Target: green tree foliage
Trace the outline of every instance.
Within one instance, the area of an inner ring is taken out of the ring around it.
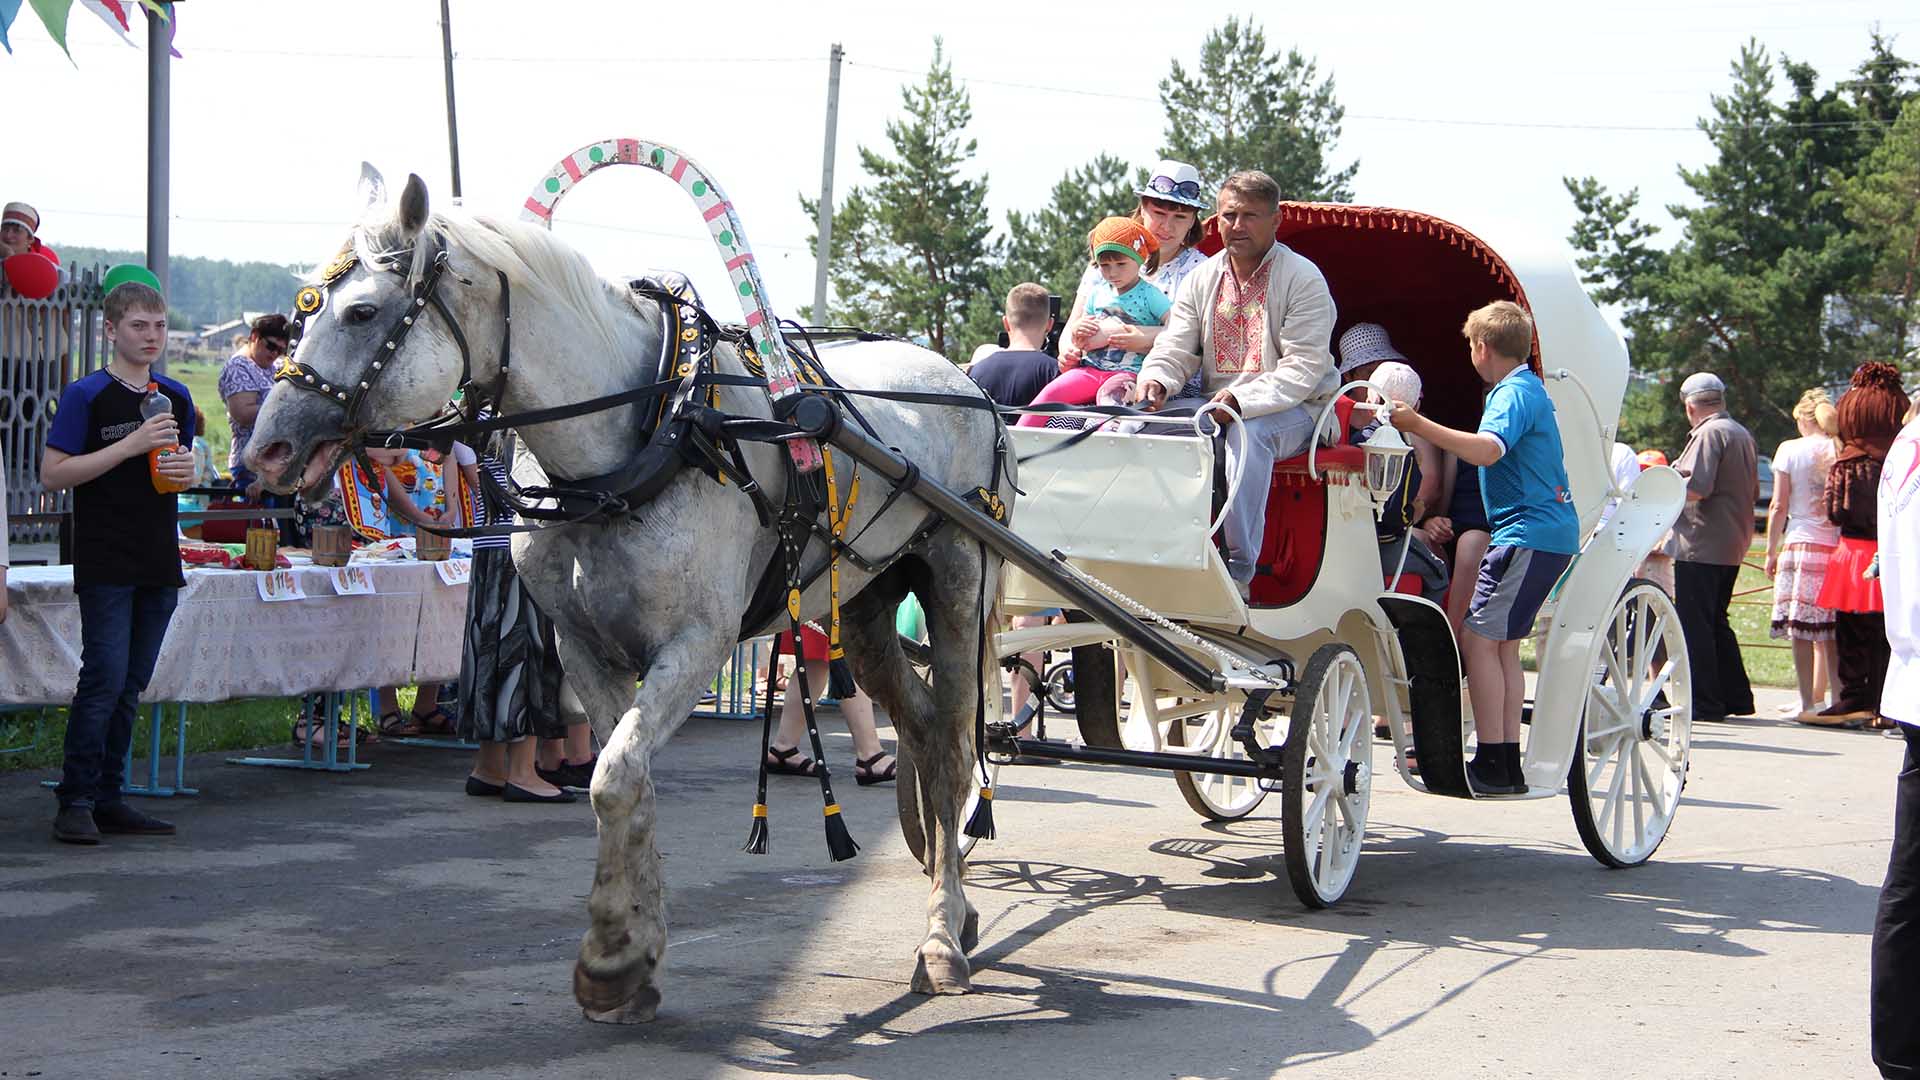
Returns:
[[[1327,161],[1329,152],[1340,137],[1344,108],[1336,101],[1333,77],[1320,80],[1316,62],[1295,49],[1269,50],[1265,33],[1255,21],[1232,17],[1206,37],[1197,66],[1191,72],[1176,61],[1158,89],[1168,118],[1162,155],[1194,164],[1211,187],[1235,170],[1257,168],[1275,177],[1284,198],[1321,201],[1352,201],[1351,183],[1359,162],[1334,170]]]
[[[189,256],[169,259],[169,307],[190,321],[175,329],[191,329],[239,318],[244,311],[290,311],[297,276],[303,268],[264,262],[238,262]],[[61,258],[69,267],[109,266],[128,262],[145,263],[144,252],[65,245],[60,245]]]
[[[955,79],[937,37],[932,62],[921,84],[903,88],[904,116],[886,125],[891,154],[859,147],[860,164],[872,182],[853,189],[833,214],[831,278],[835,299],[833,318],[917,339],[954,360],[972,348],[958,333],[971,308],[992,303],[988,271],[1001,254],[985,206],[988,177],[966,178],[961,173],[976,152],[976,141],[964,134],[971,119],[970,95]],[[818,203],[802,198],[803,209],[818,223]]]
[[[1047,206],[1027,214],[1016,210],[1008,214],[1008,241],[1005,265],[1013,284],[1032,280],[1048,287],[1050,291],[1070,300],[1089,261],[1088,235],[1101,218],[1130,214],[1137,204],[1136,192],[1144,179],[1119,158],[1103,154],[1083,166],[1068,171],[1054,186]]]
[[[1715,151],[1714,159],[1698,170],[1679,170],[1696,201],[1670,208],[1681,234],[1669,250],[1655,246],[1657,231],[1637,218],[1638,191],[1616,195],[1592,177],[1564,181],[1580,216],[1570,238],[1596,300],[1621,306],[1636,368],[1651,378],[1653,390],[1632,396],[1621,434],[1676,451],[1685,440],[1686,424],[1671,388],[1692,371],[1713,370],[1728,383],[1733,408],[1764,446],[1793,433],[1790,409],[1804,389],[1840,381],[1863,353],[1854,321],[1834,318],[1834,299],[1848,296],[1872,264],[1876,240],[1857,228],[1841,198],[1842,187],[1880,143],[1885,128],[1873,115],[1878,103],[1911,97],[1901,61],[1876,36],[1873,55],[1850,82],[1822,91],[1815,70],[1750,42],[1731,66],[1732,87],[1710,99],[1712,113],[1699,122]]]
[[[1870,266],[1848,299],[1848,309],[1856,318],[1864,354],[1911,365],[1920,355],[1915,342],[1920,339],[1920,97],[1909,97],[1894,124],[1855,175],[1841,183],[1838,197],[1847,218],[1869,242]]]

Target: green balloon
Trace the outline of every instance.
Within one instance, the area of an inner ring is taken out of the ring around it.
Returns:
[[[111,267],[102,278],[101,285],[103,295],[111,292],[120,285],[130,282],[137,282],[148,286],[157,291],[163,291],[159,280],[155,274],[144,266],[136,263],[123,263]]]

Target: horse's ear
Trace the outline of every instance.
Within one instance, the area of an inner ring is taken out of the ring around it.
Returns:
[[[411,237],[418,234],[427,222],[429,213],[428,194],[424,182],[415,174],[410,174],[399,203],[396,221],[405,236]]]
[[[368,162],[363,160],[357,188],[358,195],[362,200],[362,210],[369,210],[374,206],[385,202],[387,197],[384,178],[380,171]]]

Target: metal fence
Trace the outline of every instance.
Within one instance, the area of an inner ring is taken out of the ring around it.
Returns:
[[[71,492],[47,493],[39,483],[40,459],[61,391],[76,374],[90,371],[105,363],[107,354],[102,337],[101,268],[76,269],[49,297],[39,300],[24,298],[0,281],[0,455],[6,471],[6,514],[9,539],[19,544],[57,541],[63,517],[71,511]]]

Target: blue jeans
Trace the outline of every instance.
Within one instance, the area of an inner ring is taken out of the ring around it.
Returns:
[[[82,658],[77,687],[68,718],[65,738],[63,777],[55,792],[61,806],[95,807],[121,801],[126,757],[130,746],[139,697],[150,679],[180,591],[174,587],[92,585],[75,587],[82,624]]]

